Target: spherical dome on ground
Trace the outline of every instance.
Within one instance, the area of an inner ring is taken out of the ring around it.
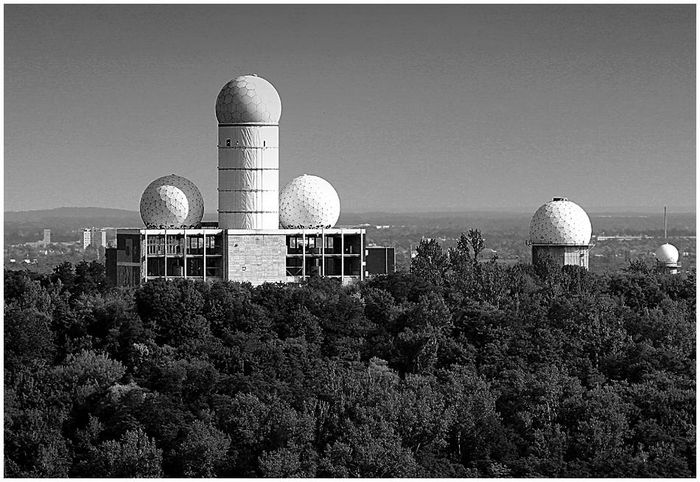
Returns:
[[[201,194],[195,184],[185,178],[173,174],[156,179],[146,188],[141,197],[140,208],[141,217],[146,226],[175,228],[198,225],[202,220],[204,212],[204,206]]]
[[[339,218],[340,210],[340,201],[337,193],[330,183],[319,177],[305,174],[290,181],[282,190],[280,196],[280,223],[283,228],[317,228],[321,227],[328,228],[333,227]]]
[[[276,90],[269,82],[262,78],[254,75],[246,75],[237,77],[229,82],[221,89],[216,102],[216,116],[220,124],[278,124],[281,114],[281,100]]]
[[[589,217],[581,207],[565,198],[555,198],[540,207],[532,217],[529,232],[530,242],[534,244],[569,245],[588,245],[590,241],[592,230]]]
[[[679,253],[676,247],[668,243],[667,243],[660,246],[655,252],[656,256],[658,262],[666,264],[677,264],[679,257]]]

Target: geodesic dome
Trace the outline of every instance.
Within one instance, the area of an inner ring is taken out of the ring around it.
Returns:
[[[530,224],[529,237],[532,244],[585,246],[589,244],[591,236],[592,229],[589,217],[581,207],[565,198],[555,198],[540,207],[533,216]]]
[[[154,180],[143,192],[140,203],[140,213],[144,224],[148,227],[156,227],[179,228],[199,225],[203,217],[204,207],[202,196],[195,184],[183,177],[172,174]]]
[[[282,190],[280,196],[280,206],[279,210],[280,224],[283,228],[332,228],[339,218],[340,210],[340,201],[337,193],[330,183],[320,177],[305,174],[290,181]]]
[[[254,75],[247,75],[237,77],[229,82],[221,89],[216,102],[216,114],[219,124],[278,124],[281,114],[281,100],[276,90],[269,82],[262,78]]]
[[[662,245],[656,250],[655,254],[658,262],[665,264],[676,264],[679,259],[679,253],[676,247],[668,243]]]

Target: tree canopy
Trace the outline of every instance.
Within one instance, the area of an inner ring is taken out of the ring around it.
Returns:
[[[635,266],[624,272],[600,275],[575,267],[505,266],[479,256],[485,245],[478,231],[471,230],[448,252],[435,241],[423,241],[409,271],[376,277],[348,287],[329,279],[315,278],[300,285],[153,281],[135,288],[106,288],[100,264],[59,265],[51,276],[5,270],[5,475],[12,477],[695,477],[695,274],[665,275]]]

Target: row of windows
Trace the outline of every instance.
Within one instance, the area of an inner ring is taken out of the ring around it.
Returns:
[[[323,263],[321,258],[308,258],[304,259],[297,257],[288,257],[286,263],[286,271],[288,276],[312,276],[316,275],[331,276],[359,276],[361,273],[361,262],[359,258],[344,258],[341,262],[341,257],[333,258],[323,258]]]
[[[344,243],[344,250],[342,254],[360,254],[360,237],[356,235],[346,237],[343,244],[341,239],[341,235],[332,235],[323,237],[313,236],[287,236],[287,254],[301,254],[304,252],[311,254],[341,254],[342,247]]]
[[[147,276],[152,277],[161,277],[165,276],[172,277],[203,277],[206,270],[206,276],[222,278],[223,262],[222,258],[215,258],[207,259],[205,268],[204,258],[167,258],[157,258],[149,258],[147,264]]]
[[[147,237],[147,254],[152,255],[180,255],[184,253],[191,255],[199,255],[204,254],[205,247],[207,254],[222,254],[222,235],[190,235],[186,236],[182,235],[153,235]]]

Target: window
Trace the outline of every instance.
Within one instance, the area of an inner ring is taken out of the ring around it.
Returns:
[[[222,235],[206,235],[206,249],[208,255],[216,255],[221,254],[222,250]]]
[[[167,235],[167,254],[173,254],[177,255],[182,254],[182,243],[183,235]]]
[[[203,258],[187,258],[187,276],[199,277],[203,276]]]
[[[165,250],[164,248],[165,240],[165,236],[161,235],[154,235],[152,236],[148,236],[147,241],[147,254],[152,255],[163,255]]]
[[[214,258],[207,261],[206,270],[206,277],[215,277],[220,278],[222,275],[222,258]]]
[[[188,236],[187,241],[187,254],[194,255],[199,254],[203,254],[204,240],[202,235],[195,235],[193,236]]]
[[[287,236],[287,247],[288,245],[287,254],[301,254],[303,245],[302,237],[291,236]]]

